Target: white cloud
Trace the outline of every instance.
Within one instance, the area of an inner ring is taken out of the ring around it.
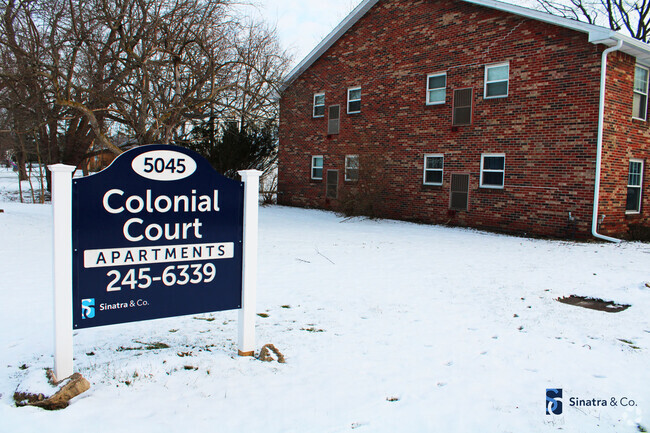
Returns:
[[[260,11],[267,22],[276,26],[282,45],[294,55],[296,63],[303,59],[342,19],[358,4],[360,0],[264,0],[260,5]]]
[[[287,49],[294,57],[294,65],[299,62],[314,48],[359,4],[362,0],[253,0],[257,6],[256,15],[277,28],[278,35],[283,48]],[[535,0],[510,0],[509,3],[534,9],[537,4]]]

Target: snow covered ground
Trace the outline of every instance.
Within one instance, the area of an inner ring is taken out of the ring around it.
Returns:
[[[346,220],[328,212],[272,206],[260,209],[260,235],[258,305],[257,345],[272,343],[286,356],[286,364],[236,356],[237,312],[232,311],[89,329],[75,332],[75,369],[90,381],[92,389],[74,400],[67,409],[54,412],[13,405],[13,392],[52,365],[51,206],[8,202],[16,188],[15,175],[3,168],[0,172],[0,280],[0,432],[68,432],[75,431],[194,432],[408,432],[635,432],[650,428],[650,244],[580,243],[526,239],[469,230],[390,221]],[[611,314],[556,302],[556,298],[575,294],[632,304],[626,311]],[[562,388],[563,415],[546,415],[546,388]],[[608,406],[570,406],[574,399],[606,401]]]

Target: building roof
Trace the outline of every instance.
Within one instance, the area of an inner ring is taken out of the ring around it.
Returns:
[[[603,44],[607,46],[614,46],[621,40],[623,44],[620,50],[637,58],[637,62],[650,66],[650,45],[607,28],[560,17],[543,12],[494,0],[460,0],[473,4],[514,14],[526,18],[555,25],[588,34],[588,41],[594,44]],[[321,56],[344,34],[373,7],[381,0],[364,0],[290,72],[280,90],[281,93]]]

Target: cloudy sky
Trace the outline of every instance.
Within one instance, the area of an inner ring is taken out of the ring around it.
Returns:
[[[268,23],[276,27],[282,46],[294,56],[294,66],[298,63],[354,9],[363,0],[252,0],[254,6],[252,14],[262,18]],[[531,7],[535,4],[535,0],[501,0],[523,6]]]
[[[277,31],[284,48],[289,50],[294,56],[294,65],[301,60],[341,21],[359,4],[361,0],[256,0],[258,13],[262,15],[266,22],[277,27]]]

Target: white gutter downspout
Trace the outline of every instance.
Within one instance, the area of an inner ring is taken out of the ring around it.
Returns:
[[[592,235],[597,238],[616,243],[621,243],[620,239],[615,238],[603,235],[598,233],[598,217],[599,195],[601,171],[603,141],[604,119],[606,82],[607,62],[607,57],[609,53],[620,49],[623,44],[623,40],[619,40],[616,46],[604,50],[602,54],[599,112],[597,138],[597,154],[595,180],[592,225]]]

